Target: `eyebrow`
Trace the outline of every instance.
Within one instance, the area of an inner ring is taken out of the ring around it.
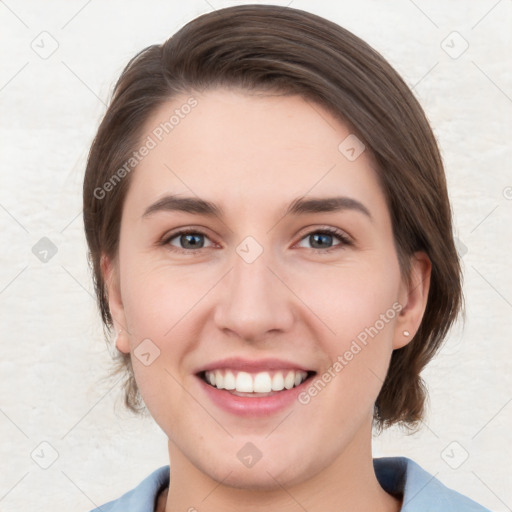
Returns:
[[[307,214],[335,212],[349,210],[360,212],[373,221],[372,215],[366,206],[359,201],[350,197],[342,196],[319,198],[306,198],[303,196],[297,198],[291,202],[283,216],[290,215],[302,215]],[[173,195],[166,195],[148,207],[142,216],[144,218],[148,217],[157,212],[166,211],[182,211],[188,213],[200,215],[223,217],[224,213],[223,209],[214,203],[197,197],[188,197]]]

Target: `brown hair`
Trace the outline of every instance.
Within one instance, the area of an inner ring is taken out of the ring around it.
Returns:
[[[298,94],[326,108],[350,127],[374,156],[392,220],[394,237],[402,275],[409,276],[409,257],[416,251],[425,251],[432,263],[431,280],[426,311],[414,339],[404,347],[393,351],[387,376],[375,404],[374,423],[380,430],[397,422],[409,428],[417,427],[423,416],[427,392],[420,373],[439,348],[462,306],[461,269],[453,238],[451,214],[443,166],[437,144],[423,110],[406,84],[384,58],[361,39],[333,22],[299,9],[267,5],[240,5],[205,14],[189,22],[163,44],[148,46],[127,63],[114,89],[113,96],[90,149],[83,187],[83,216],[95,288],[104,327],[110,331],[112,323],[101,267],[102,253],[115,260],[117,254],[123,202],[130,183],[130,172],[112,187],[105,198],[98,192],[130,158],[140,141],[143,125],[158,107],[178,94],[218,87],[238,87],[248,91]],[[125,404],[133,411],[143,411],[144,407],[133,374],[129,354],[120,354],[120,367],[125,374]]]

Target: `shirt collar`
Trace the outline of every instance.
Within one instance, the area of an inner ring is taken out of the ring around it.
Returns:
[[[470,499],[447,487],[411,459],[404,457],[382,457],[373,459],[374,470],[379,483],[386,492],[396,496],[403,495],[402,507],[400,512],[428,512],[433,510],[447,512],[491,512]],[[168,464],[159,468],[147,477],[135,488],[125,494],[119,499],[104,505],[90,512],[153,512],[159,493],[169,485],[170,469]]]

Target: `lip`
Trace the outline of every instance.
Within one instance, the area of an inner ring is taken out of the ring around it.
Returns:
[[[307,372],[311,372],[315,370],[293,362],[274,358],[269,358],[258,360],[251,360],[238,357],[232,357],[216,361],[199,368],[194,372],[196,375],[206,371],[210,371],[220,369],[232,369],[240,371],[245,371],[249,373],[254,373],[260,371],[281,370],[279,369],[299,370]]]
[[[278,391],[269,396],[251,397],[243,397],[235,395],[224,389],[220,390],[204,381],[200,375],[195,375],[198,381],[202,390],[211,402],[222,410],[235,415],[243,417],[262,417],[271,415],[281,411],[291,406],[294,402],[298,400],[297,397],[306,387],[310,385],[311,377],[317,373],[309,372],[313,375],[308,375],[308,378],[299,385],[288,390]],[[288,368],[298,368],[294,366]]]

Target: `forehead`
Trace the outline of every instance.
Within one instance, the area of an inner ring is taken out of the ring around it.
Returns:
[[[134,173],[127,200],[135,203],[139,210],[150,202],[168,193],[194,195],[220,203],[225,211],[240,211],[246,209],[280,207],[300,195],[322,196],[345,195],[358,196],[378,208],[386,205],[369,152],[365,151],[356,159],[348,159],[344,150],[345,141],[352,141],[354,136],[349,129],[324,108],[299,96],[257,95],[235,90],[217,89],[201,94],[181,95],[164,104],[150,116],[143,129],[141,143],[150,141],[151,150],[140,161]]]

